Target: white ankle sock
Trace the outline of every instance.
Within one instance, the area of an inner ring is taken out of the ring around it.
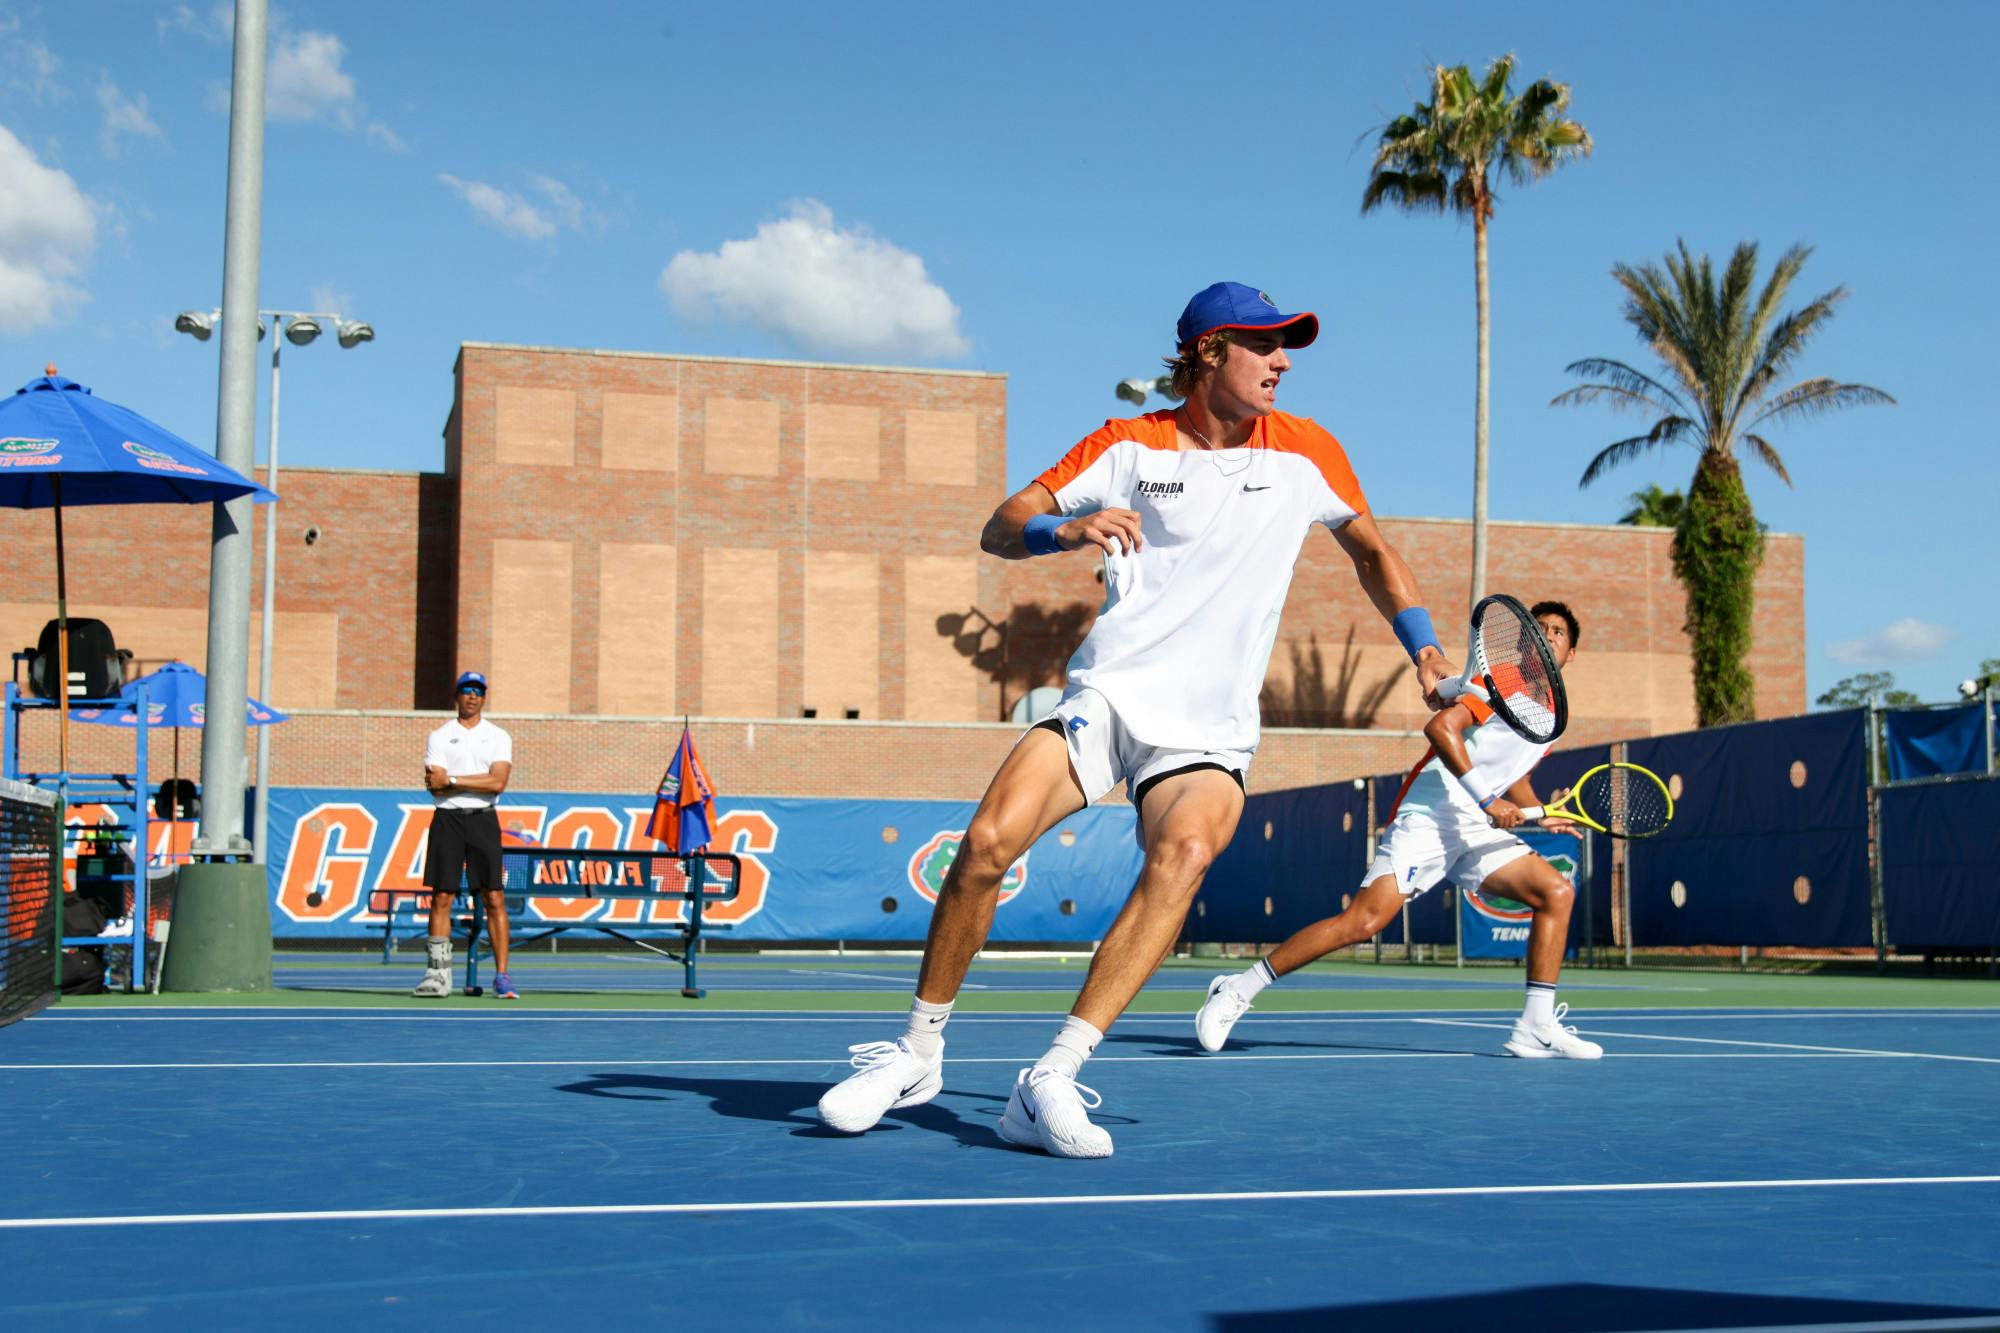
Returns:
[[[927,1061],[938,1056],[943,1043],[943,1028],[951,1013],[955,1002],[934,1004],[914,997],[904,1039],[914,1053]]]
[[[1231,979],[1228,983],[1244,1000],[1252,999],[1265,988],[1278,980],[1267,960],[1260,959],[1253,967]]]
[[[1526,985],[1525,1006],[1520,1020],[1530,1028],[1553,1021],[1556,992],[1556,986],[1552,983],[1542,983],[1530,981]]]
[[[429,970],[449,971],[451,966],[452,942],[449,937],[426,937],[426,965]]]
[[[1084,1063],[1094,1051],[1104,1034],[1093,1026],[1073,1015],[1066,1019],[1048,1052],[1036,1062],[1036,1068],[1053,1068],[1074,1079]]]

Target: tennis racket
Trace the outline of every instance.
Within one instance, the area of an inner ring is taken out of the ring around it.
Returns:
[[[1470,641],[1461,677],[1438,682],[1437,693],[1447,701],[1469,693],[1482,700],[1517,734],[1533,743],[1548,744],[1560,736],[1567,724],[1566,695],[1558,666],[1539,624],[1519,601],[1502,593],[1484,597],[1472,611]]]
[[[1525,820],[1568,819],[1618,839],[1641,839],[1661,833],[1673,817],[1674,801],[1668,786],[1653,772],[1637,764],[1613,763],[1590,768],[1562,801],[1547,807],[1524,807],[1521,812]]]

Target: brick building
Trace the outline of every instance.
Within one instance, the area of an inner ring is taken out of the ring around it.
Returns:
[[[1031,687],[1054,683],[1103,596],[1094,561],[1084,556],[1007,563],[979,554],[976,533],[1006,491],[1005,377],[989,374],[465,344],[456,365],[443,474],[289,468],[282,476],[272,702],[295,715],[272,746],[280,785],[403,786],[460,665],[492,673],[495,712],[522,742],[517,783],[536,790],[648,790],[684,714],[711,720],[699,734],[726,792],[975,797],[1017,731],[1001,721]],[[1681,593],[1671,574],[1665,530],[1499,522],[1490,553],[1493,587],[1571,601],[1583,622],[1582,654],[1569,673],[1576,743],[1683,729],[1694,722]],[[1266,684],[1267,735],[1252,781],[1261,790],[1396,768],[1422,719],[1405,659],[1364,599],[1335,543],[1318,532],[1306,542]],[[209,510],[174,506],[66,511],[72,614],[105,619],[142,665],[205,658]],[[1753,666],[1764,716],[1803,711],[1803,540],[1774,533],[1761,574]],[[52,613],[54,584],[47,514],[0,514],[0,556],[13,574],[0,598],[0,644],[27,645]],[[1461,597],[1471,535],[1465,520],[1383,518],[1441,615]],[[78,728],[79,763],[115,767],[118,735]],[[52,748],[52,719],[34,718],[26,744]]]

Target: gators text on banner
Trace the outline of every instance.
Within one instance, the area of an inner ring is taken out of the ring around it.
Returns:
[[[737,900],[704,908],[705,920],[730,923],[730,939],[756,940],[921,940],[942,879],[975,806],[971,802],[720,798],[712,850],[738,854],[744,866]],[[273,933],[281,937],[362,937],[380,929],[381,917],[368,912],[372,891],[421,887],[432,804],[417,794],[378,790],[279,788],[273,792],[271,875]],[[1130,806],[1090,807],[1062,824],[1011,869],[1002,887],[992,938],[997,941],[1061,941],[1101,939],[1137,875],[1140,859]],[[499,809],[507,845],[614,850],[658,847],[646,833],[653,797],[509,792]],[[665,924],[681,919],[683,903],[531,898],[522,924],[545,921]]]

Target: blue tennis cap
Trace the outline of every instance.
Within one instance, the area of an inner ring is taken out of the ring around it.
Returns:
[[[454,689],[454,693],[462,692],[469,688],[477,690],[482,696],[488,692],[488,683],[485,675],[475,671],[466,671],[459,676]]]
[[[1240,283],[1220,282],[1207,287],[1190,299],[1178,322],[1176,346],[1184,348],[1206,334],[1222,329],[1284,329],[1284,347],[1291,349],[1303,348],[1316,340],[1319,322],[1313,313],[1285,314],[1266,293]]]

